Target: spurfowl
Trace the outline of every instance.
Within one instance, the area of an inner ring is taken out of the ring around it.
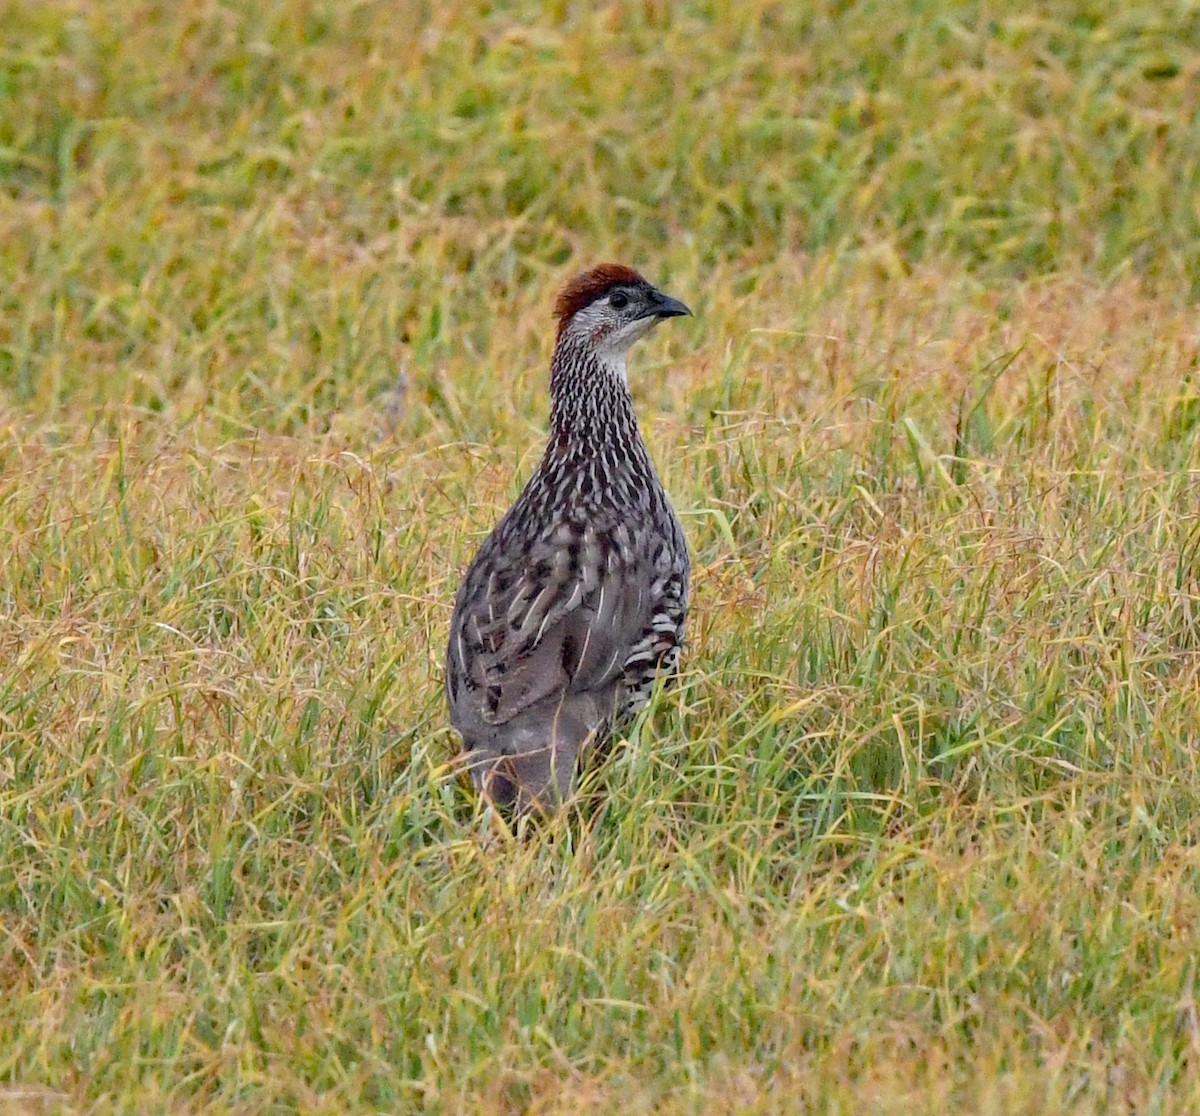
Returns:
[[[645,705],[656,675],[674,673],[681,649],[688,598],[689,556],[681,525],[655,471],[638,426],[627,381],[625,351],[663,319],[691,313],[683,303],[662,293],[629,267],[606,263],[572,280],[557,298],[558,335],[551,364],[550,434],[544,456],[515,503],[485,541],[468,569],[455,601],[447,652],[446,682],[451,721],[464,740],[466,761],[474,784],[488,799],[516,814],[551,811],[571,793],[579,760],[618,723]]]

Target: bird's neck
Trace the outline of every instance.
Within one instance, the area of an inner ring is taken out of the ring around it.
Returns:
[[[600,351],[566,336],[559,338],[551,364],[551,392],[550,445],[583,451],[615,446],[641,447],[642,442],[627,381],[624,354]]]

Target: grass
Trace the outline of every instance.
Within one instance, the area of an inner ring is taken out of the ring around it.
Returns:
[[[1195,298],[1200,292],[1200,7],[1178,2],[610,4],[118,3],[0,3],[0,988],[0,1107],[13,1112],[1192,1112],[1200,1108],[1200,585],[1200,398]],[[659,697],[569,815],[519,843],[496,838],[455,776],[440,681],[445,627],[460,570],[541,452],[553,290],[573,270],[610,256],[635,263],[698,311],[639,348],[632,372],[642,420],[695,551],[694,618],[683,686]]]

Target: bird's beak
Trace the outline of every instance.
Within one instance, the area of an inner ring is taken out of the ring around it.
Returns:
[[[654,300],[648,310],[648,314],[659,318],[665,318],[675,316],[691,316],[691,310],[681,301],[656,291]]]

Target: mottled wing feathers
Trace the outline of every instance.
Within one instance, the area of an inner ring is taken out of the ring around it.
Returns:
[[[621,676],[629,649],[639,641],[648,621],[645,574],[632,548],[593,528],[561,524],[553,537],[531,548],[516,563],[505,560],[496,548],[486,547],[466,580],[456,614],[451,669],[461,681],[459,700],[478,704],[475,713],[487,724],[502,725],[555,693],[597,692],[613,688]]]

